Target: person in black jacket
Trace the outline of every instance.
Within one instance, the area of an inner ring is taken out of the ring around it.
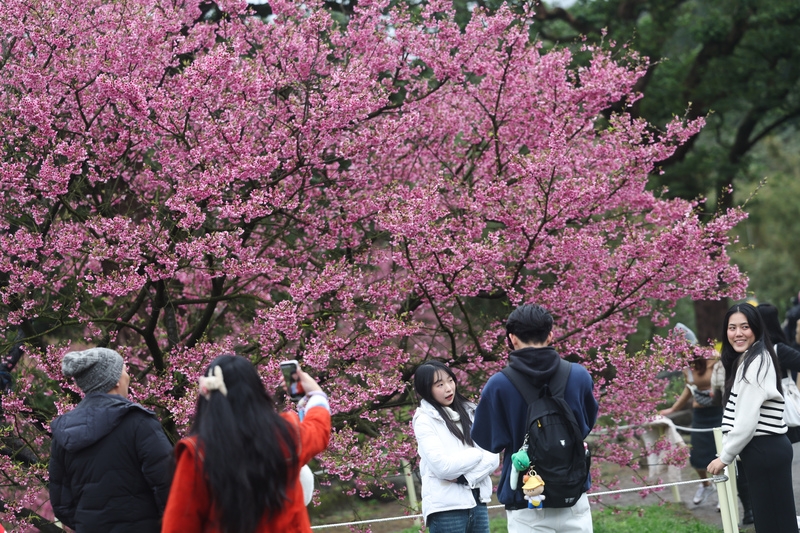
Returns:
[[[53,420],[51,424],[52,435],[51,454],[49,466],[51,503],[57,519],[78,533],[156,533],[160,531],[160,524],[170,487],[172,447],[154,413],[142,406],[127,399],[130,379],[121,356],[116,351],[105,348],[94,348],[83,351],[66,353],[62,362],[62,372],[67,377],[74,377],[85,396],[75,409]]]
[[[797,339],[797,324],[800,319],[800,292],[796,297],[792,298],[792,305],[786,314],[785,319],[786,324],[783,330],[786,344],[795,349],[800,349],[800,344]]]
[[[763,303],[756,306],[764,322],[766,332],[774,346],[779,361],[780,367],[781,379],[789,371],[796,379],[796,374],[800,369],[800,352],[793,348],[787,340],[784,332],[781,328],[778,316],[778,310],[774,305],[767,303]],[[788,433],[791,443],[800,442],[800,427],[790,427]]]

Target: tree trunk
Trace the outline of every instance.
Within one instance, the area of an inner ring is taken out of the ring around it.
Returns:
[[[723,330],[723,324],[724,317],[729,307],[727,298],[720,300],[698,300],[694,302],[698,342],[702,345],[713,345],[714,341],[721,341],[720,335]]]

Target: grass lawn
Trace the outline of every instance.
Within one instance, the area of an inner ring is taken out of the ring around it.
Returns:
[[[662,506],[657,505],[625,508],[617,511],[606,509],[593,512],[594,533],[721,533],[723,529],[702,522],[693,517],[691,513],[682,506],[666,504]],[[506,522],[505,518],[493,518],[490,522],[491,533],[507,533]],[[419,527],[401,529],[396,533],[419,533]]]
[[[626,508],[616,512],[608,509],[593,513],[594,533],[721,533],[723,529],[698,520],[683,506],[667,504],[662,506],[654,505],[638,508]]]

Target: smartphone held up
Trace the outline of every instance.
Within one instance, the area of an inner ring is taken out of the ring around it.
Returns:
[[[281,371],[285,382],[286,390],[290,397],[294,401],[298,401],[305,396],[305,392],[300,381],[298,373],[298,362],[295,360],[287,360],[280,363]]]

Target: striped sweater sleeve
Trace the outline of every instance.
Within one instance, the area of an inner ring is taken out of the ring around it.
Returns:
[[[731,464],[735,458],[750,441],[755,436],[784,434],[788,431],[783,419],[783,398],[776,385],[776,371],[769,356],[765,351],[758,358],[754,359],[745,372],[742,364],[737,368],[735,380],[723,415],[722,430],[724,435],[722,452],[720,458],[724,464]]]

